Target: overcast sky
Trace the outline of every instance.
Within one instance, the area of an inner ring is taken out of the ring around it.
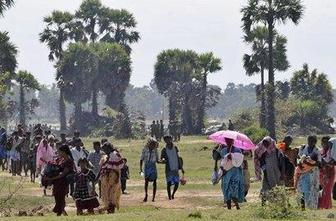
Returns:
[[[244,0],[103,0],[104,5],[114,8],[125,8],[134,14],[138,22],[138,29],[141,34],[141,41],[133,46],[132,58],[133,62],[133,71],[131,79],[131,83],[137,86],[147,85],[153,77],[153,67],[157,56],[160,51],[171,48],[193,49],[198,52],[212,51],[222,59],[223,71],[213,74],[210,78],[210,83],[220,85],[223,89],[228,82],[241,83],[259,82],[259,77],[247,77],[242,67],[242,56],[249,49],[242,41],[241,20],[240,8],[248,1]],[[286,35],[288,39],[288,58],[292,67],[285,73],[277,73],[276,79],[289,79],[294,70],[301,68],[302,64],[306,62],[312,67],[328,75],[334,86],[336,86],[336,0],[303,0],[305,11],[303,19],[297,27],[291,24],[279,27],[279,32]],[[55,71],[52,64],[48,60],[48,50],[46,46],[38,41],[38,34],[44,29],[43,17],[51,13],[53,9],[65,10],[73,12],[79,7],[81,0],[16,0],[15,6],[5,13],[5,18],[0,19],[0,31],[9,31],[12,40],[19,48],[19,69],[24,69],[32,72],[43,84],[50,84],[54,82]]]

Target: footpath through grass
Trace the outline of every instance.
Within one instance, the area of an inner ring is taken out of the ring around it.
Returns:
[[[128,160],[128,164],[130,168],[131,178],[128,184],[128,190],[129,194],[122,196],[121,208],[115,215],[101,215],[77,217],[75,214],[75,206],[72,199],[67,199],[68,207],[69,217],[57,217],[50,212],[53,205],[53,197],[42,197],[42,191],[37,183],[30,183],[27,177],[22,183],[22,187],[17,193],[5,206],[12,209],[12,214],[16,214],[20,211],[25,211],[29,212],[36,208],[40,209],[44,216],[24,217],[1,217],[0,220],[27,220],[31,221],[48,220],[116,220],[120,221],[139,220],[169,221],[188,220],[261,220],[257,215],[256,211],[260,206],[260,201],[258,197],[260,187],[260,183],[252,183],[248,198],[248,202],[242,205],[240,212],[235,210],[229,211],[224,207],[220,185],[214,186],[210,183],[210,179],[213,168],[213,162],[211,158],[211,154],[213,143],[207,140],[206,137],[199,136],[197,137],[185,137],[177,145],[184,160],[185,167],[188,184],[181,187],[174,201],[168,201],[166,195],[165,187],[164,166],[159,164],[158,169],[159,177],[157,198],[155,203],[143,203],[143,181],[139,174],[139,159],[141,151],[146,141],[144,140],[118,140],[112,142],[122,153]],[[13,190],[20,181],[19,177],[11,178],[8,173],[0,173],[0,200],[8,195],[9,190]],[[331,220],[326,217],[336,209],[327,211],[312,211],[302,212],[302,216],[297,217],[296,220]],[[100,140],[100,138],[94,139],[84,139],[86,148],[91,149],[93,140]],[[252,160],[250,159],[249,164],[251,175],[254,176]],[[304,139],[296,139],[295,146],[304,143]],[[164,144],[160,142],[160,151]],[[149,191],[151,198],[151,187]]]

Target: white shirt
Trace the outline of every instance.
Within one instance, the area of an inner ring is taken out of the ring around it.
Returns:
[[[87,158],[87,156],[82,147],[81,146],[79,152],[76,147],[74,147],[71,149],[71,153],[73,157],[75,165],[77,171],[80,171],[80,167],[78,165],[78,161],[81,159]]]

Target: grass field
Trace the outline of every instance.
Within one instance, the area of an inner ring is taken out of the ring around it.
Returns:
[[[146,141],[142,140],[121,140],[112,142],[122,153],[127,158],[130,169],[131,178],[128,184],[128,195],[122,195],[121,208],[115,215],[100,215],[79,217],[75,216],[75,207],[72,199],[67,199],[68,205],[67,210],[69,213],[69,217],[56,218],[50,211],[53,205],[53,197],[42,197],[42,191],[37,183],[33,184],[29,182],[28,178],[23,181],[23,185],[18,192],[5,206],[12,208],[12,214],[16,214],[20,211],[27,211],[28,213],[35,208],[39,208],[43,213],[44,216],[25,217],[1,217],[0,220],[27,220],[31,221],[46,220],[120,220],[118,221],[134,220],[174,221],[183,220],[261,220],[257,215],[256,211],[260,208],[260,201],[258,197],[260,185],[260,183],[252,183],[250,191],[247,199],[248,203],[243,204],[240,211],[235,210],[229,211],[223,207],[223,200],[219,185],[213,186],[210,181],[213,166],[213,162],[211,158],[211,151],[213,144],[204,137],[186,137],[177,145],[184,160],[185,167],[188,184],[180,188],[174,201],[168,201],[166,195],[165,187],[164,168],[163,164],[158,166],[159,172],[159,178],[157,199],[155,203],[143,203],[142,200],[144,196],[143,189],[143,181],[139,174],[139,158],[141,150]],[[12,191],[20,181],[19,177],[11,178],[8,173],[1,172],[0,175],[0,198],[4,198],[8,193],[9,187]],[[329,211],[313,211],[299,212],[303,215],[294,219],[296,220],[331,220],[326,217],[332,212],[335,213],[336,209]],[[85,139],[85,145],[90,149],[93,139]],[[304,143],[303,138],[295,140],[295,146]],[[252,176],[254,173],[251,159],[249,164]],[[203,146],[208,146],[208,150],[202,150]],[[163,143],[160,143],[161,150]]]

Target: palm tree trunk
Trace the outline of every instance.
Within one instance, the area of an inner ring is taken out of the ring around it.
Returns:
[[[202,133],[202,129],[206,126],[204,126],[205,108],[206,103],[207,89],[207,74],[204,74],[202,85],[202,90],[201,105],[199,109],[197,122],[196,131],[195,129],[196,134],[200,134]]]
[[[93,116],[98,116],[98,103],[97,101],[98,93],[96,88],[94,88],[92,92],[92,108],[91,112]]]
[[[82,107],[80,102],[76,102],[75,105],[75,124],[74,122],[75,128],[73,129],[81,131],[81,119],[82,111]]]
[[[268,115],[267,128],[269,132],[271,137],[274,139],[276,138],[275,123],[275,82],[273,59],[273,51],[274,31],[273,21],[271,18],[268,23],[268,27],[269,35],[268,39],[269,55],[269,65],[268,69],[269,73],[268,97],[268,105],[267,103]]]
[[[24,128],[26,124],[25,107],[25,97],[23,85],[20,85],[20,109],[19,107],[20,123],[21,123]]]
[[[184,102],[182,114],[182,123],[183,127],[182,127],[186,135],[188,135],[192,134],[192,118],[190,106],[190,87],[189,83],[187,83],[184,94]]]
[[[64,97],[64,91],[62,87],[60,87],[60,93],[59,104],[60,120],[60,127],[61,131],[63,131],[67,129],[66,120],[66,107]]]
[[[265,90],[264,73],[264,68],[265,67],[261,66],[261,102],[260,119],[260,126],[261,128],[265,128],[266,120],[266,105],[265,94]]]

